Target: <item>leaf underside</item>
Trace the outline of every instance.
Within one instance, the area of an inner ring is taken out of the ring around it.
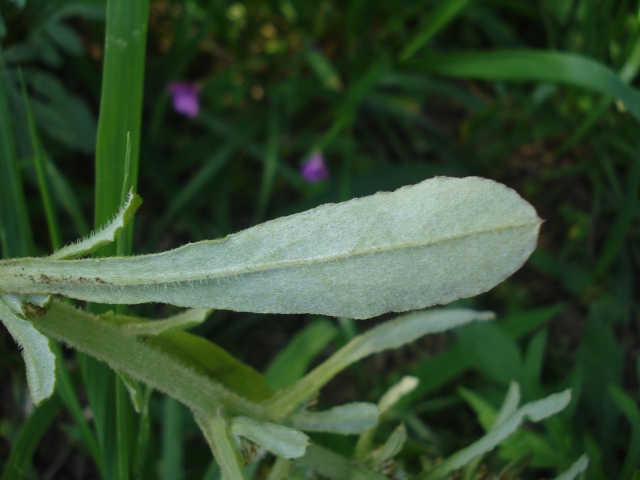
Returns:
[[[197,308],[213,308],[264,313],[312,313],[355,318],[366,318],[392,311],[401,312],[449,302],[487,291],[521,267],[535,247],[541,221],[533,208],[514,191],[493,181],[475,177],[457,178],[438,177],[388,193],[382,193],[338,204],[325,205],[309,211],[265,223],[220,240],[195,243],[164,253],[134,257],[56,261],[49,259],[20,259],[0,262],[0,290],[21,295],[29,293],[58,294],[93,302],[131,304],[157,302]]]

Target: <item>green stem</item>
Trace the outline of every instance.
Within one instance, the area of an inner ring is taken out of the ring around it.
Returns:
[[[261,420],[268,420],[265,409],[260,405],[254,403],[226,389],[216,382],[181,363],[171,356],[142,342],[134,337],[125,334],[116,326],[104,320],[55,300],[45,316],[32,318],[33,323],[41,332],[97,359],[106,363],[114,370],[121,371],[138,380],[180,401],[195,413],[206,417],[215,415],[218,410],[223,409],[227,414],[244,415]]]
[[[196,421],[204,434],[216,460],[221,470],[223,480],[245,480],[241,464],[241,459],[238,451],[235,447],[225,420],[219,409],[215,414],[206,416],[195,414]]]

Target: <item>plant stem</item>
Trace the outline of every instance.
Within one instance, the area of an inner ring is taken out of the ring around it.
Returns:
[[[227,424],[219,409],[214,415],[207,416],[195,415],[195,419],[203,432],[218,464],[221,470],[223,480],[246,480],[241,465],[241,460],[238,452],[233,443]]]
[[[173,357],[148,345],[134,337],[125,334],[116,326],[104,320],[58,301],[54,301],[46,316],[32,318],[34,325],[43,333],[95,358],[108,364],[112,369],[120,371],[182,402],[197,414],[213,417],[220,408],[227,414],[243,415],[262,420],[268,420],[265,409],[260,405],[254,403],[230,391],[211,379],[182,364]]]

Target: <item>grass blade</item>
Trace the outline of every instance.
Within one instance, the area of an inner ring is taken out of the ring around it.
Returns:
[[[623,102],[630,113],[640,122],[640,96],[636,90],[631,87],[615,72],[603,64],[590,58],[574,53],[527,50],[500,50],[488,52],[476,53],[450,54],[410,64],[423,72],[463,78],[473,78],[492,81],[519,81],[552,82],[572,85],[611,95]]]
[[[36,408],[22,427],[12,447],[11,453],[4,466],[4,470],[2,480],[12,480],[25,478],[34,453],[42,437],[54,419],[61,405],[60,399],[56,396],[54,396]]]
[[[40,193],[45,212],[50,239],[53,251],[57,250],[60,246],[62,241],[59,226],[55,212],[55,208],[50,191],[45,168],[44,154],[38,134],[37,129],[28,96],[25,83],[20,71],[20,78],[22,89],[23,99],[27,115],[28,126],[32,145],[33,157],[37,178]]]
[[[441,30],[468,4],[470,0],[449,0],[442,3],[428,18],[428,20],[419,33],[405,46],[400,55],[400,59],[404,61],[411,57],[414,53],[431,39],[435,35]]]
[[[0,178],[0,242],[2,246],[2,254],[4,258],[26,256],[33,251],[32,236],[20,174],[17,164],[17,155],[6,87],[6,76],[2,51],[0,46],[0,170],[2,174]]]

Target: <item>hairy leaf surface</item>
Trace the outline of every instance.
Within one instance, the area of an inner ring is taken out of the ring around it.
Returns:
[[[540,221],[534,209],[514,191],[493,181],[474,177],[460,179],[439,177],[389,193],[382,193],[338,204],[329,204],[298,214],[265,223],[220,240],[195,243],[164,253],[134,257],[71,260],[35,259],[6,260],[0,263],[0,291],[17,294],[58,294],[93,302],[131,304],[157,302],[197,308],[213,308],[266,313],[311,313],[358,318],[366,318],[392,311],[405,311],[453,301],[487,291],[521,267],[535,247]]]

